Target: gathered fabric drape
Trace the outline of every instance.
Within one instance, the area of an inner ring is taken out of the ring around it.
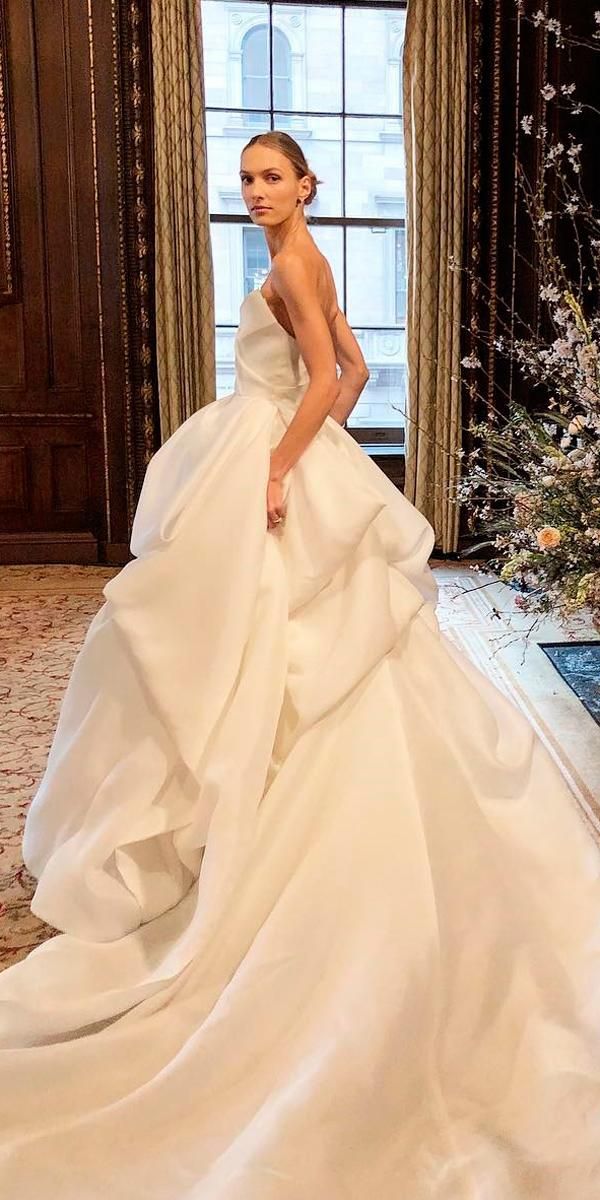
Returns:
[[[198,0],[151,0],[151,25],[153,81],[155,215],[155,284],[157,359],[161,436],[163,442],[195,411],[216,398],[214,284],[210,237],[202,55],[202,34]]]
[[[408,383],[405,496],[426,516],[436,531],[436,545],[444,554],[458,549],[459,509],[455,499],[460,463],[457,453],[461,447],[460,342],[461,260],[465,182],[466,102],[467,45],[464,0],[409,0],[403,62],[404,127],[406,159],[408,295],[407,339]]]

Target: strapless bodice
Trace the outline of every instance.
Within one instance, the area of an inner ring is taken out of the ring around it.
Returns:
[[[299,399],[309,382],[310,378],[296,341],[276,319],[261,291],[257,289],[246,296],[240,307],[240,320],[234,343],[235,365],[235,392],[240,394],[265,398]]]

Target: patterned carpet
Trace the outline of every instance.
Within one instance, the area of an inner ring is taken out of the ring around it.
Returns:
[[[20,850],[23,825],[30,800],[41,777],[58,716],[60,702],[78,650],[90,622],[102,602],[101,588],[117,572],[112,568],[59,565],[43,567],[4,567],[0,572],[0,800],[0,964],[5,966],[24,957],[34,947],[54,932],[31,914],[29,904],[36,883],[23,865]]]
[[[0,571],[0,731],[0,967],[20,960],[35,946],[56,932],[31,915],[29,904],[36,883],[22,863],[20,848],[27,807],[42,775],[57,720],[61,698],[88,625],[103,601],[102,586],[117,572],[112,567],[59,566],[7,566]],[[482,624],[489,614],[480,607],[486,603],[481,593],[462,596],[462,583],[471,586],[473,577],[442,564],[436,574],[440,588],[439,622],[455,643],[494,679],[495,683],[518,700],[511,675],[490,655],[488,639],[481,634]],[[557,755],[577,795],[574,773],[561,748],[552,747],[552,732],[539,728]],[[586,797],[578,796],[584,809]],[[535,721],[533,709],[527,714]]]

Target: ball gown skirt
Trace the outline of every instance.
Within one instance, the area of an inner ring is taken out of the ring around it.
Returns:
[[[309,382],[298,348],[257,290],[243,301],[235,344],[235,390],[191,416],[156,453],[147,470],[132,532],[133,560],[111,579],[73,667],[43,778],[28,813],[23,846],[25,864],[38,880],[32,911],[61,931],[0,976],[0,1195],[25,1200],[447,1200],[597,1200],[600,1196],[600,853],[555,763],[522,714],[438,629],[430,525],[332,418],[327,420],[285,481],[287,522],[268,532],[265,498],[271,448],[279,442]]]

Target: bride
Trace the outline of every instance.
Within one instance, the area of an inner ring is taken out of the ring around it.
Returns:
[[[433,529],[342,428],[368,376],[359,347],[338,306],[331,270],[310,236],[303,213],[317,185],[299,146],[284,132],[253,136],[241,156],[241,191],[253,221],[264,228],[272,266],[265,286],[244,298],[235,343],[235,391],[190,416],[157,452],[148,467],[132,530],[132,560],[109,582],[73,668],[43,779],[30,808],[23,843],[24,860],[38,881],[32,909],[59,932],[0,976],[0,1172],[2,1195],[63,1200],[555,1200],[596,1200],[600,1194],[600,856],[561,774],[523,715],[438,629],[432,571]]]

